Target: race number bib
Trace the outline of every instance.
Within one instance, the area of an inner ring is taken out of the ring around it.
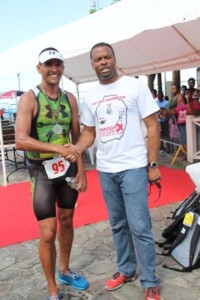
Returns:
[[[45,160],[43,163],[47,176],[50,179],[54,179],[60,177],[64,175],[68,169],[70,165],[70,163],[62,157],[59,157],[48,160]]]

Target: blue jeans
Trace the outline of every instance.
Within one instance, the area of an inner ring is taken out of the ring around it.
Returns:
[[[182,123],[184,124],[178,124],[178,128],[179,132],[180,140],[181,145],[187,145],[186,138],[186,123]]]
[[[145,288],[159,286],[159,279],[155,276],[156,262],[155,245],[151,228],[151,220],[148,207],[148,198],[147,183],[148,185],[147,170],[146,166],[141,168],[127,170],[116,173],[111,173],[99,172],[102,189],[109,216],[110,223],[112,228],[113,237],[117,255],[117,264],[119,272],[127,276],[133,275],[136,271],[137,261],[140,269],[140,279],[141,285]]]

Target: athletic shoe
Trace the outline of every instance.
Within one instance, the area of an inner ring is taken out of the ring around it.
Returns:
[[[88,282],[84,277],[73,271],[69,270],[69,271],[63,274],[60,272],[58,272],[57,277],[57,278],[61,283],[65,284],[70,285],[74,288],[78,290],[84,290],[88,288],[89,287],[89,283]]]
[[[62,299],[61,295],[57,295],[56,297],[54,296],[48,296],[47,300],[61,300]]]
[[[114,274],[112,278],[107,281],[105,285],[105,289],[111,291],[119,288],[125,284],[127,282],[132,281],[136,279],[136,275],[135,274],[131,276],[128,277],[123,274],[121,274],[118,272]]]
[[[145,291],[145,296],[144,300],[160,300],[159,291],[157,287],[148,287],[150,288],[146,288]]]

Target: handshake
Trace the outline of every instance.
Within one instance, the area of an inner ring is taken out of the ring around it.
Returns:
[[[75,145],[68,143],[70,144],[61,145],[57,146],[59,147],[58,152],[60,155],[70,162],[74,162],[77,161],[81,154],[81,152],[79,148]]]

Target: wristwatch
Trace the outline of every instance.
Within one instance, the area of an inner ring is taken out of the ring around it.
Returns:
[[[153,168],[154,169],[158,167],[158,163],[156,162],[150,162],[149,164],[148,162],[148,167]]]

